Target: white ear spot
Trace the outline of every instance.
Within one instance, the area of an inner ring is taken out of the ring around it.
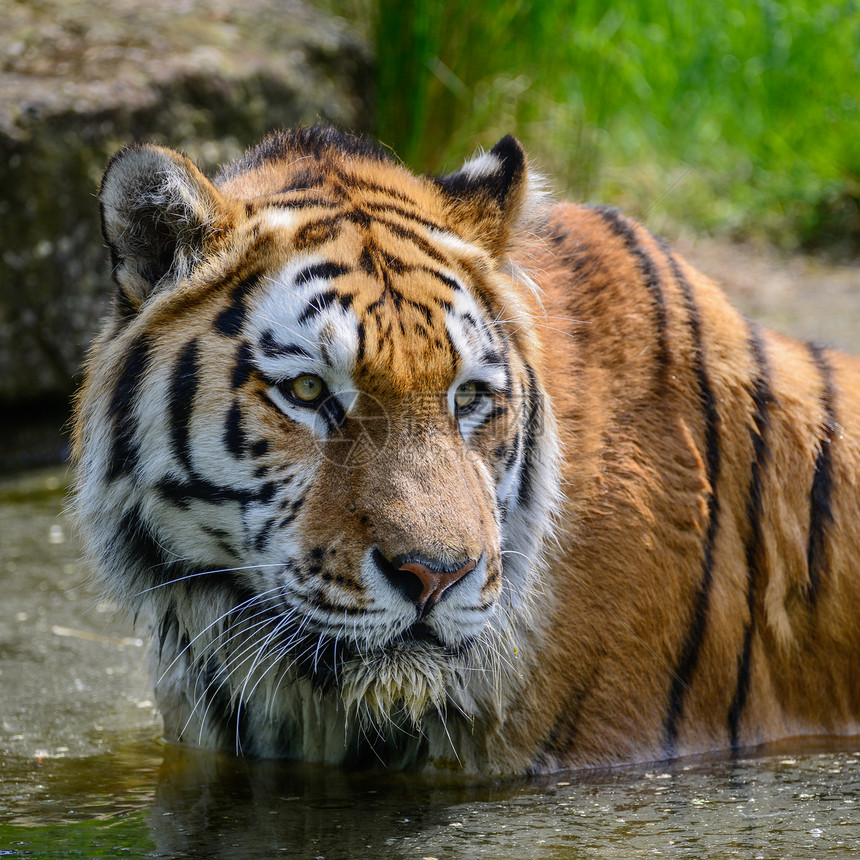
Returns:
[[[483,153],[465,162],[460,172],[472,181],[476,181],[487,178],[500,171],[502,164],[499,158],[492,153]]]

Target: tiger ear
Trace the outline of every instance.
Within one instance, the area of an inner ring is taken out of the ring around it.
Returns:
[[[126,313],[135,313],[152,293],[175,283],[192,272],[224,225],[227,206],[216,188],[188,158],[168,149],[151,145],[132,145],[121,150],[109,163],[99,191],[103,233],[109,247],[114,278],[118,287],[117,299],[120,309]]]
[[[525,151],[519,141],[507,134],[489,152],[483,153],[466,162],[459,171],[434,179],[445,195],[447,207],[457,230],[466,239],[485,248],[497,257],[503,256],[508,249],[512,236],[528,205],[530,180]]]

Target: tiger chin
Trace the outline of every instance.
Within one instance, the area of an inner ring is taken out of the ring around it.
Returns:
[[[125,147],[108,165],[99,196],[115,286],[112,308],[88,358],[75,416],[75,512],[89,558],[108,594],[149,624],[156,695],[168,739],[255,756],[283,756],[343,765],[462,769],[468,773],[519,774],[651,760],[714,750],[733,750],[793,735],[857,732],[860,713],[860,361],[777,335],[742,317],[718,289],[640,225],[610,208],[551,203],[510,135],[448,176],[415,176],[374,145],[329,127],[274,133],[210,181],[182,154],[151,145]]]

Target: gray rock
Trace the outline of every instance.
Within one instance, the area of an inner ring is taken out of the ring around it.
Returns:
[[[184,151],[207,171],[234,157],[272,128],[322,120],[363,132],[370,124],[371,61],[368,49],[344,21],[293,0],[26,0],[0,6],[0,387],[0,404],[67,399],[75,384],[82,357],[105,306],[111,288],[95,195],[107,160],[119,146],[134,140],[162,143]]]

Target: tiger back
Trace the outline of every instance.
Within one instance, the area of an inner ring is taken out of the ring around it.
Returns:
[[[75,421],[76,511],[93,563],[110,594],[151,623],[157,698],[168,738],[210,747],[347,764],[461,768],[482,773],[521,773],[640,760],[756,744],[787,735],[858,730],[860,490],[860,365],[856,359],[780,337],[744,319],[718,289],[638,225],[611,209],[550,204],[536,192],[521,146],[510,136],[448,177],[415,177],[375,147],[328,129],[302,129],[273,135],[210,182],[185,157],[158,147],[127,147],[108,166],[100,196],[116,286],[114,308],[90,354]]]

